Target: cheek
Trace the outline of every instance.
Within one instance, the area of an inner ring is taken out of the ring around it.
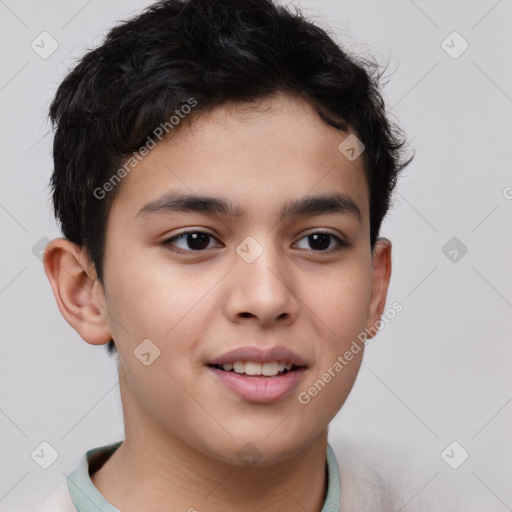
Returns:
[[[129,410],[124,414],[130,416],[129,427],[132,431],[142,426],[145,434],[149,431],[163,429],[188,445],[194,446],[205,454],[212,450],[208,443],[212,440],[228,443],[231,439],[224,432],[213,414],[202,404],[201,393],[191,384],[190,373],[181,363],[186,364],[187,354],[170,346],[163,346],[160,351],[160,355],[150,366],[145,366],[129,353],[120,351],[120,361],[128,372],[122,382],[123,405]],[[195,427],[201,425],[200,429]]]
[[[321,357],[328,354],[332,357],[334,353],[343,352],[346,346],[363,331],[366,325],[371,294],[371,275],[365,268],[364,264],[341,266],[338,271],[331,273],[323,279],[317,281],[317,285],[313,287],[311,282],[305,284],[302,295],[306,306],[305,311],[309,311],[317,329],[320,329],[321,337],[324,341]]]
[[[197,275],[193,278],[185,273],[171,272],[161,267],[152,266],[137,269],[126,264],[122,273],[133,277],[123,280],[112,277],[110,289],[110,305],[106,305],[116,319],[113,323],[114,340],[118,336],[118,354],[120,366],[127,372],[123,384],[123,402],[136,411],[136,417],[156,422],[191,444],[197,443],[190,425],[200,424],[204,430],[206,440],[209,436],[218,435],[218,426],[201,406],[192,397],[200,396],[191,381],[191,376],[195,374],[198,355],[196,348],[198,341],[204,338],[204,326],[211,321],[206,310],[209,301],[201,300],[211,286],[207,279],[200,283]],[[150,354],[144,361],[144,353]]]
[[[205,308],[209,301],[204,298],[218,280],[214,276],[192,271],[192,266],[174,266],[162,264],[140,264],[136,261],[124,261],[122,273],[111,273],[109,283],[107,298],[107,308],[111,314],[113,331],[121,338],[126,338],[129,331],[133,343],[148,338],[163,346],[181,341],[177,334],[184,331],[201,329],[201,324],[196,321],[205,316]],[[191,332],[192,338],[196,337]]]
[[[309,286],[306,304],[319,341],[316,350],[316,363],[309,376],[297,395],[297,399],[303,408],[303,419],[306,425],[314,418],[315,423],[322,419],[326,423],[331,420],[346,400],[354,384],[361,364],[364,351],[364,344],[360,336],[365,329],[371,292],[371,275],[364,269],[364,265],[354,265],[349,273],[345,268],[336,275],[330,274],[329,279],[322,282],[315,288]]]

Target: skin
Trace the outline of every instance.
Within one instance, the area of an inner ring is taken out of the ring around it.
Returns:
[[[83,250],[64,239],[55,239],[46,249],[44,265],[62,315],[87,343],[101,345],[114,338],[119,356],[120,387],[125,426],[125,442],[92,477],[93,483],[110,503],[124,512],[176,510],[200,510],[296,511],[298,506],[310,512],[322,509],[326,490],[325,463],[328,424],[344,403],[356,379],[364,350],[360,352],[305,406],[296,397],[319,379],[365,328],[373,327],[383,313],[391,272],[391,242],[381,237],[372,253],[369,240],[369,195],[361,157],[350,162],[337,148],[347,135],[325,124],[305,100],[280,93],[255,106],[224,105],[184,125],[167,141],[160,142],[124,179],[108,219],[104,286],[99,281]],[[275,403],[259,404],[243,400],[215,380],[204,364],[228,350],[247,345],[269,348],[279,344],[290,348],[307,360],[309,367],[295,392]],[[242,217],[170,212],[139,218],[136,213],[148,202],[169,190],[227,197],[246,211]],[[362,219],[346,214],[318,215],[277,220],[281,205],[289,200],[326,192],[339,192],[350,196],[360,208]],[[188,253],[172,253],[164,242],[190,228],[213,235],[202,252],[194,251],[185,238],[172,245]],[[236,253],[237,245],[251,235],[264,250],[250,265]],[[132,353],[145,338],[160,348],[160,356],[147,367]],[[327,232],[351,243],[349,247],[339,247],[332,237],[327,250],[320,250],[306,237],[313,232]],[[236,455],[250,441],[262,454],[257,464],[246,466]]]

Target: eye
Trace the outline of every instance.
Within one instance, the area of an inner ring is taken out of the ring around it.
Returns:
[[[344,248],[350,247],[350,244],[337,236],[331,233],[319,231],[318,232],[310,233],[306,236],[300,240],[307,240],[310,246],[305,248],[307,250],[312,250],[316,252],[335,252],[340,250]],[[329,248],[331,245],[331,241],[335,241],[335,248]]]
[[[200,252],[212,248],[209,243],[213,240],[216,240],[214,236],[206,232],[191,230],[179,234],[162,242],[167,249],[173,252],[182,253]],[[317,252],[336,252],[344,248],[350,247],[350,244],[337,236],[329,232],[317,231],[319,232],[310,233],[304,237],[298,242],[306,239],[310,247],[303,247],[303,249],[310,250]],[[175,246],[178,242],[182,244],[182,247]],[[331,246],[331,242],[334,242],[334,247]]]
[[[204,232],[191,230],[182,233],[166,240],[162,244],[171,251],[180,253],[187,252],[200,252],[211,247],[208,246],[211,239],[216,239],[211,234]],[[176,248],[174,247],[175,241],[182,243],[186,247]]]

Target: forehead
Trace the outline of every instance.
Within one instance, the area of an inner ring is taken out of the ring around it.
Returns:
[[[190,123],[185,121],[170,138],[159,143],[125,176],[112,209],[134,218],[142,211],[151,209],[151,205],[165,200],[165,195],[198,195],[204,197],[222,197],[228,200],[237,218],[249,216],[252,210],[260,216],[282,216],[295,200],[305,197],[337,193],[349,210],[359,210],[362,225],[367,222],[369,206],[363,156],[351,161],[337,148],[351,132],[341,132],[323,122],[308,101],[280,93],[255,104],[226,104],[192,118]]]

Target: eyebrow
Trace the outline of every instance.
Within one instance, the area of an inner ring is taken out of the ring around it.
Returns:
[[[137,212],[136,217],[143,217],[170,212],[183,212],[205,214],[222,215],[235,218],[245,215],[245,211],[238,205],[226,198],[192,194],[185,194],[177,192],[169,192],[145,205]],[[280,210],[280,220],[290,217],[335,214],[342,214],[355,216],[361,224],[362,218],[361,211],[354,200],[348,195],[336,192],[325,194],[305,196],[285,203]]]

